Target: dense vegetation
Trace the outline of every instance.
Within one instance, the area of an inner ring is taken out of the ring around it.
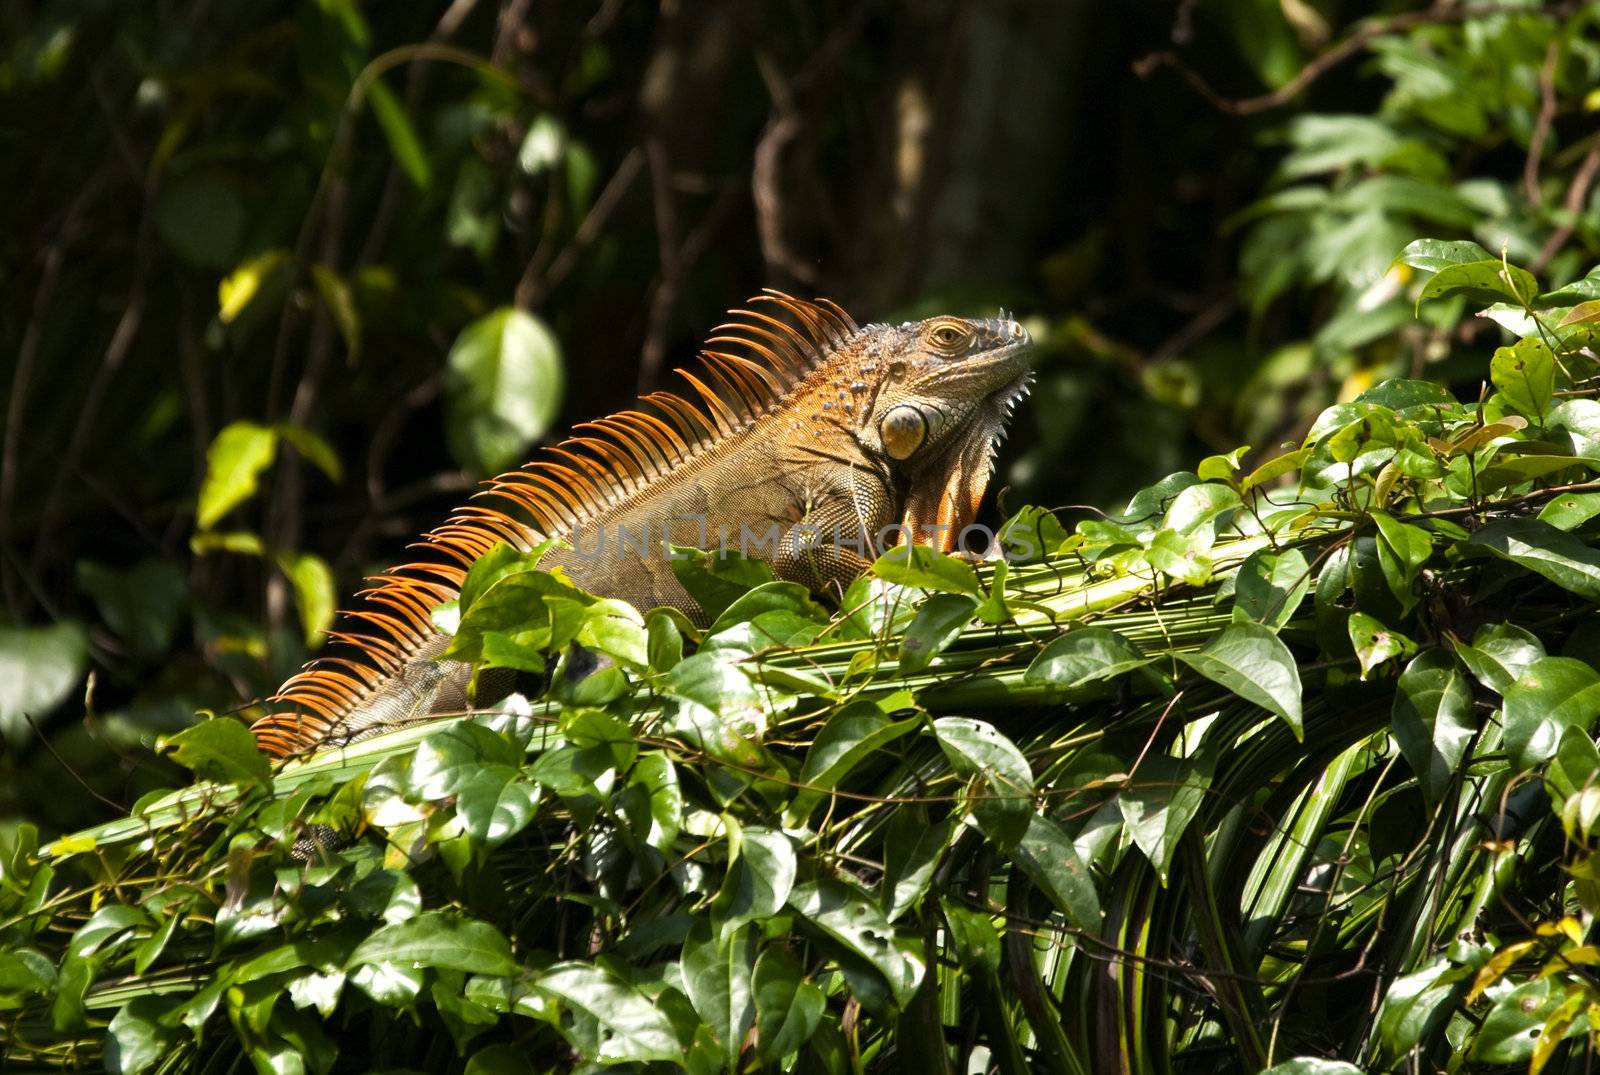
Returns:
[[[457,604],[440,611],[464,656],[551,677],[544,698],[512,700],[493,718],[420,725],[273,770],[240,723],[219,717],[177,734],[163,748],[208,783],[142,800],[127,818],[39,846],[27,825],[8,848],[1,892],[12,1055],[93,1065],[106,1025],[105,1062],[121,1073],[227,1067],[241,1049],[261,1072],[360,1066],[511,1072],[588,1064],[666,1064],[701,1072],[800,1065],[807,1070],[1253,1070],[1304,1053],[1279,1071],[1356,1070],[1314,1058],[1343,1056],[1379,1068],[1466,1061],[1488,1067],[1582,1057],[1599,1000],[1589,926],[1600,902],[1590,851],[1600,827],[1600,619],[1600,400],[1588,351],[1600,313],[1600,272],[1543,296],[1533,276],[1471,242],[1417,241],[1404,251],[1426,301],[1497,300],[1489,312],[1527,334],[1493,354],[1490,393],[1464,404],[1430,381],[1392,379],[1320,414],[1301,447],[1246,473],[1233,451],[1146,488],[1121,512],[1065,529],[1048,511],[1024,510],[1002,534],[1013,557],[983,568],[920,549],[885,556],[833,614],[753,560],[685,559],[680,576],[716,620],[701,632],[676,615],[589,597],[503,544],[474,565]]]
[[[1380,1070],[1587,1069],[1600,989],[1593,975],[1600,570],[1600,406],[1593,380],[1600,258],[1597,3],[1228,3],[661,5],[459,0],[435,10],[340,0],[182,7],[0,3],[0,338],[6,396],[0,458],[0,1037],[8,1063],[146,1070],[555,1070],[587,1062],[853,1070],[1234,1070],[1321,1056]],[[657,382],[729,304],[765,283],[836,297],[863,319],[1018,308],[1041,344],[1039,382],[1001,461],[1014,563],[886,562],[834,614],[747,564],[701,564],[689,577],[720,617],[707,633],[570,592],[524,560],[495,558],[458,621],[465,638],[521,633],[489,651],[550,669],[551,687],[492,721],[413,729],[273,773],[236,722],[321,643],[339,595],[528,446]],[[564,664],[572,640],[614,662],[588,677]]]

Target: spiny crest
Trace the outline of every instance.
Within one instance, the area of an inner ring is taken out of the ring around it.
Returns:
[[[362,632],[330,631],[329,638],[352,651],[352,657],[332,656],[311,661],[269,700],[284,708],[257,721],[253,729],[261,749],[279,758],[318,746],[436,637],[430,609],[455,597],[469,565],[500,541],[528,550],[546,533],[567,530],[641,494],[650,485],[775,408],[800,382],[860,329],[840,306],[823,298],[809,302],[769,289],[712,331],[695,372],[679,368],[694,397],[659,391],[642,397],[643,406],[574,426],[574,435],[546,451],[546,457],[490,480],[477,495],[497,505],[466,504],[416,543],[440,559],[399,565],[367,580],[374,585],[361,593],[368,607],[342,614],[366,626]]]

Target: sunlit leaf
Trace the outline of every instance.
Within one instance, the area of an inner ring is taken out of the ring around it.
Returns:
[[[1504,744],[1512,764],[1520,768],[1531,768],[1552,757],[1566,726],[1588,727],[1600,713],[1600,673],[1584,662],[1569,657],[1544,657],[1531,664],[1506,691],[1504,697]]]
[[[0,727],[11,742],[30,733],[26,717],[41,718],[62,702],[82,678],[88,659],[88,636],[76,622],[60,622],[49,627],[0,627]]]
[[[678,1060],[683,1054],[668,1016],[636,989],[595,965],[568,961],[549,968],[534,981],[537,989],[580,1011],[594,1021],[596,1032],[592,1037],[578,1032],[574,1042],[589,1058],[607,1064]]]
[[[504,306],[475,320],[460,332],[448,355],[446,379],[446,436],[457,461],[481,475],[498,473],[521,461],[531,444],[548,432],[564,395],[564,375],[559,344],[546,326],[531,314]]]
[[[1533,421],[1542,421],[1551,404],[1555,385],[1555,360],[1549,346],[1540,339],[1528,338],[1517,341],[1513,346],[1497,348],[1491,360],[1490,367],[1491,378],[1495,386],[1519,412]]]
[[[1429,802],[1440,802],[1457,772],[1477,725],[1473,718],[1472,692],[1467,680],[1444,650],[1431,650],[1413,659],[1399,678],[1391,720],[1396,740]]]
[[[1254,624],[1236,624],[1227,628],[1197,652],[1174,655],[1202,675],[1249,702],[1261,706],[1284,720],[1299,738],[1303,735],[1301,717],[1301,683],[1296,661],[1286,646],[1270,629]]]
[[[384,83],[381,78],[374,78],[368,83],[367,92],[370,106],[401,169],[416,187],[425,190],[431,185],[432,169],[430,163],[403,104]]]
[[[383,963],[457,970],[476,974],[505,975],[518,973],[518,965],[504,936],[490,924],[432,910],[407,920],[378,928],[356,947],[345,963],[346,968]]]
[[[754,989],[760,1053],[765,1060],[776,1061],[797,1051],[812,1037],[826,1005],[825,995],[819,987],[805,978],[804,969],[784,948],[774,946],[766,948],[757,961],[754,973]]]
[[[937,655],[960,635],[961,631],[973,618],[978,601],[969,595],[942,594],[931,595],[922,605],[902,637],[899,663],[902,673],[912,675],[928,667]]]
[[[245,785],[267,786],[270,782],[271,768],[268,758],[261,752],[249,730],[241,723],[230,718],[219,717],[203,721],[165,740],[162,749],[181,765],[193,771],[202,779]]]
[[[291,581],[299,608],[307,644],[313,646],[319,644],[332,624],[335,613],[334,583],[331,571],[322,559],[310,553],[290,554],[285,553],[277,557],[280,567]]]
[[[933,730],[948,761],[956,772],[976,782],[970,793],[969,808],[986,835],[1003,851],[1012,848],[1028,830],[1029,820],[1033,815],[1032,797],[1032,773],[1025,758],[1013,743],[989,723],[969,718],[944,717],[933,721]]]
[[[1099,680],[1112,678],[1149,664],[1156,658],[1145,656],[1135,644],[1108,628],[1091,626],[1074,628],[1052,640],[1031,662],[1024,676],[1025,682],[1055,684],[1069,689]]]
[[[276,452],[278,430],[248,421],[236,421],[217,434],[207,452],[207,472],[199,493],[196,521],[201,530],[209,529],[241,503],[253,496],[257,489],[259,476],[272,462]]]
[[[1511,518],[1492,521],[1471,536],[1471,544],[1482,547],[1505,559],[1518,564],[1583,597],[1600,601],[1600,554],[1572,535],[1536,519]]]

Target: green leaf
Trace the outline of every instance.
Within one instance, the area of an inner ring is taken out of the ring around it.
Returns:
[[[921,900],[931,882],[935,870],[951,840],[956,827],[953,819],[930,824],[920,809],[907,809],[894,810],[886,824],[883,847],[884,871],[880,886],[879,904],[890,922],[897,920]]]
[[[518,767],[504,765],[486,765],[472,773],[458,791],[457,812],[466,831],[492,848],[526,827],[534,817],[540,798],[539,786],[525,782]]]
[[[1038,562],[1057,550],[1069,537],[1056,516],[1042,507],[1026,506],[1004,523],[999,533],[1006,560],[1014,564]]]
[[[76,565],[76,581],[79,588],[93,597],[102,618],[136,655],[149,660],[164,654],[171,645],[186,602],[186,582],[177,564],[164,560],[145,560],[127,570],[118,570],[84,559]]]
[[[794,886],[798,864],[792,841],[780,831],[755,827],[745,827],[737,839],[737,857],[729,867],[722,886],[712,904],[713,921],[722,937],[747,922],[771,917],[784,906]]]
[[[1522,1064],[1532,1058],[1538,1033],[1577,987],[1563,978],[1552,976],[1524,983],[1500,996],[1474,1036],[1469,1056],[1474,1061],[1494,1065]],[[1587,1029],[1587,1019],[1578,1019],[1566,1028],[1566,1034],[1577,1034]]]
[[[1361,1069],[1347,1062],[1313,1057],[1301,1057],[1277,1064],[1261,1073],[1261,1075],[1364,1075]]]
[[[700,919],[683,944],[680,960],[684,989],[695,1009],[722,1048],[724,1059],[730,1070],[735,1066],[745,1034],[756,1018],[753,976],[755,964],[757,931],[753,928],[743,928],[724,934],[720,942],[704,919]]]
[[[1545,649],[1538,639],[1525,629],[1509,623],[1479,627],[1470,646],[1459,642],[1453,643],[1457,654],[1480,683],[1503,696],[1515,681],[1536,661],[1545,656]]]
[[[1491,259],[1448,265],[1435,274],[1423,288],[1420,299],[1425,300],[1460,294],[1476,302],[1490,303],[1506,300],[1524,307],[1538,294],[1537,282],[1532,274],[1518,267],[1503,265],[1499,259]]]
[[[525,1052],[517,1046],[501,1043],[487,1046],[477,1051],[466,1063],[464,1075],[538,1075]]]
[[[1053,684],[1068,688],[1118,676],[1151,663],[1155,658],[1146,656],[1135,644],[1108,628],[1090,626],[1074,628],[1052,640],[1033,660],[1024,674],[1024,681],[1030,683]]]
[[[237,506],[256,493],[260,474],[271,464],[276,452],[278,433],[276,429],[247,421],[237,421],[223,428],[213,440],[207,452],[207,471],[199,493],[196,521],[202,531],[211,528]]]
[[[992,917],[986,912],[972,909],[946,898],[941,898],[940,905],[948,931],[949,943],[958,961],[962,966],[990,974],[998,973],[1002,952],[1002,944],[999,931],[995,927]]]
[[[808,813],[809,805],[833,788],[859,763],[920,725],[921,717],[915,717],[893,722],[875,701],[857,700],[841,707],[829,718],[815,737],[805,756],[799,779],[805,787],[801,794],[807,804],[794,808]]]
[[[218,288],[219,320],[224,324],[230,324],[247,308],[269,281],[275,279],[288,265],[288,250],[273,249],[246,259],[221,281]]]
[[[381,78],[373,78],[367,88],[368,98],[372,111],[382,130],[398,165],[418,189],[425,190],[430,186],[432,175],[430,163],[403,104],[384,83]]]
[[[1195,472],[1202,482],[1219,481],[1229,483],[1240,468],[1242,459],[1251,450],[1249,445],[1239,447],[1228,453],[1210,456],[1201,461]]]
[[[673,546],[670,566],[674,576],[705,613],[714,620],[747,592],[774,581],[775,577],[769,564],[763,561],[750,559],[732,550],[716,552]]]
[[[1576,537],[1537,519],[1513,518],[1493,520],[1471,536],[1470,544],[1482,547],[1502,558],[1518,564],[1589,600],[1600,600],[1600,553],[1586,545]]]
[[[1551,407],[1548,417],[1548,426],[1564,432],[1572,454],[1589,461],[1600,460],[1600,401],[1586,398],[1565,398]]]
[[[1025,758],[1013,743],[987,722],[963,717],[943,717],[933,721],[933,731],[952,769],[960,775],[980,781],[983,786],[969,789],[968,806],[983,832],[1002,851],[1011,850],[1027,831],[1034,810],[1031,799],[1033,790],[1032,773]]]
[[[759,717],[761,700],[748,675],[728,653],[712,651],[698,653],[686,658],[657,680],[658,688],[671,696],[691,701],[714,713],[731,718],[746,710],[754,711]]]
[[[139,907],[115,903],[102,904],[73,934],[67,950],[74,956],[87,957],[125,938],[135,930],[148,929],[151,924],[150,916]]]
[[[1197,586],[1202,585],[1211,577],[1212,561],[1207,553],[1211,544],[1210,536],[1202,532],[1187,537],[1175,529],[1164,528],[1155,534],[1146,550],[1146,560],[1153,568],[1179,581]]]
[[[1272,481],[1284,475],[1301,468],[1313,452],[1313,448],[1303,448],[1282,454],[1263,463],[1250,473],[1241,483],[1241,491],[1245,492]]]
[[[226,552],[239,555],[260,556],[264,554],[264,546],[259,535],[245,531],[214,532],[197,532],[192,535],[189,543],[191,551],[198,556],[210,552]]]
[[[1398,522],[1386,513],[1377,510],[1371,514],[1378,530],[1377,551],[1379,565],[1388,588],[1399,602],[1403,614],[1408,613],[1416,603],[1415,584],[1422,568],[1429,560],[1432,550],[1432,537],[1429,532],[1418,527]]]
[[[579,1025],[564,1031],[585,1058],[602,1064],[636,1063],[682,1060],[683,1052],[666,1012],[636,989],[599,967],[587,963],[567,962],[554,965],[533,981],[536,990],[560,1000],[563,1005],[583,1013],[594,1024],[591,1032]]]
[[[665,753],[651,752],[640,755],[629,775],[629,790],[638,796],[624,795],[622,807],[635,833],[640,840],[664,855],[669,853],[684,821],[684,799],[676,768]]]
[[[1191,757],[1182,759],[1157,755],[1146,756],[1117,795],[1117,803],[1128,833],[1150,861],[1165,886],[1179,840],[1201,806],[1211,785],[1216,756],[1210,750],[1202,749]]]
[[[789,904],[806,924],[822,933],[871,965],[884,978],[897,1007],[904,1008],[920,985],[925,968],[920,961],[896,944],[893,929],[878,908],[856,887],[835,879],[797,885],[790,894]]]
[[[0,626],[0,729],[8,740],[15,742],[33,734],[26,718],[41,718],[66,699],[85,674],[88,654],[88,638],[83,628],[75,622],[65,621],[48,626],[33,628]]]
[[[1095,933],[1100,929],[1103,912],[1093,876],[1081,858],[1073,841],[1054,820],[1040,815],[1030,815],[1027,831],[1015,851],[1016,863],[1075,927]]]
[[[1396,260],[1410,266],[1434,273],[1454,265],[1494,260],[1487,250],[1477,243],[1470,241],[1444,241],[1433,239],[1418,239],[1408,244]]]
[[[1573,467],[1581,467],[1587,470],[1595,469],[1595,461],[1572,456],[1559,455],[1530,454],[1526,455],[1502,455],[1477,475],[1477,488],[1480,493],[1489,493],[1521,485]]]
[[[684,642],[683,633],[672,613],[677,610],[655,609],[646,615],[647,647],[647,658],[650,671],[658,674],[669,670],[682,660],[684,653]]]
[[[1445,386],[1433,381],[1404,378],[1389,378],[1357,395],[1355,402],[1372,403],[1398,412],[1412,408],[1423,408],[1430,412],[1441,406],[1452,409],[1459,407],[1455,398]],[[1477,247],[1471,243],[1462,245]]]
[[[161,751],[170,754],[177,763],[195,772],[201,779],[247,786],[269,787],[271,782],[271,762],[259,748],[254,737],[246,726],[232,718],[218,717],[203,721],[163,741]]]
[[[796,583],[784,581],[769,581],[760,584],[734,598],[716,617],[706,632],[708,639],[742,624],[746,624],[766,614],[777,612],[792,613],[806,620],[818,623],[826,623],[827,612],[814,600],[807,588]]]
[[[1360,612],[1353,612],[1347,622],[1349,637],[1358,659],[1361,679],[1365,680],[1373,669],[1392,659],[1407,657],[1416,652],[1416,644],[1408,637],[1387,627],[1379,620]]]
[[[1555,386],[1555,359],[1548,345],[1536,338],[1525,338],[1508,347],[1497,348],[1492,357],[1490,367],[1491,378],[1497,390],[1520,412],[1534,422],[1542,422],[1551,405]]]
[[[1399,677],[1391,718],[1394,735],[1405,758],[1415,773],[1424,796],[1429,803],[1441,802],[1462,762],[1474,732],[1472,688],[1447,653],[1431,649],[1412,660]]]
[[[1556,752],[1544,772],[1546,788],[1570,838],[1585,843],[1600,813],[1600,787],[1595,780],[1600,774],[1600,753],[1586,729],[1570,726],[1562,733]]]
[[[1565,493],[1555,497],[1540,510],[1537,519],[1563,531],[1573,531],[1600,513],[1600,493]]]
[[[120,1009],[106,1028],[106,1069],[114,1075],[139,1075],[150,1070],[180,1048],[186,1035],[181,1029],[166,1025],[162,1019],[174,1006],[174,998],[158,996],[139,996]]]
[[[355,303],[355,291],[350,289],[350,282],[329,267],[316,264],[310,268],[310,280],[317,290],[317,298],[322,299],[322,306],[339,329],[339,335],[344,341],[344,355],[352,367],[362,360],[362,315]]]
[[[1534,662],[1505,692],[1503,711],[1505,749],[1513,765],[1519,769],[1530,769],[1549,759],[1554,753],[1566,726],[1587,728],[1600,713],[1600,674],[1584,662],[1568,657],[1544,657]]]
[[[391,963],[402,967],[447,969],[485,975],[516,975],[520,969],[512,954],[509,942],[495,927],[486,922],[465,919],[439,911],[429,911],[404,921],[380,927],[359,943],[344,964],[347,970],[365,964]]]
[[[1180,491],[1173,499],[1164,517],[1163,526],[1185,536],[1194,534],[1224,514],[1240,507],[1242,503],[1238,492],[1229,486],[1210,482],[1190,486]]]
[[[759,1054],[764,1061],[775,1063],[796,1052],[810,1040],[826,1007],[826,996],[818,986],[805,979],[803,967],[782,947],[767,947],[756,962],[754,974],[754,987]]]
[[[1235,596],[1232,616],[1235,623],[1257,623],[1275,631],[1280,629],[1295,615],[1310,587],[1311,573],[1305,554],[1298,549],[1290,548],[1277,553],[1264,549],[1252,553],[1241,565],[1236,575]]]
[[[0,952],[0,994],[22,994],[47,995],[53,991],[57,978],[54,961],[36,948],[17,948],[11,951]]]
[[[927,545],[902,545],[889,550],[872,565],[872,573],[890,583],[945,593],[970,595],[981,598],[982,591],[971,563],[946,555]]]
[[[183,171],[164,180],[155,195],[152,218],[157,234],[179,257],[198,267],[221,271],[232,265],[239,254],[240,240],[245,229],[247,210],[237,182],[227,173],[198,168]]]
[[[1451,1015],[1459,999],[1468,989],[1472,969],[1468,967],[1453,967],[1442,958],[1419,970],[1396,978],[1385,995],[1378,1014],[1378,1033],[1385,1055],[1393,1061],[1405,1056],[1426,1038],[1432,1039]]]
[[[547,433],[558,412],[564,392],[564,377],[559,345],[546,326],[534,316],[516,308],[502,307],[479,318],[462,329],[449,353],[445,380],[447,435],[453,456],[463,466],[483,476],[504,471],[520,461],[531,444]]]
[[[1273,713],[1285,721],[1299,738],[1303,738],[1301,711],[1301,685],[1296,662],[1285,644],[1268,628],[1254,624],[1235,624],[1225,629],[1198,652],[1174,654],[1178,659],[1206,678],[1217,683],[1238,696]]]
[[[332,625],[335,614],[334,582],[331,570],[321,558],[309,553],[293,554],[285,553],[278,556],[279,566],[291,581],[301,616],[306,642],[310,647],[319,644]]]
[[[460,794],[475,774],[490,766],[515,768],[521,760],[520,753],[506,738],[475,722],[462,722],[449,725],[433,732],[418,745],[406,773],[405,789],[409,797],[419,800],[436,800]]]
[[[919,608],[915,617],[902,636],[899,658],[899,671],[905,675],[913,675],[926,669],[935,657],[960,636],[961,632],[974,616],[979,601],[972,596],[940,593],[931,595]]]
[[[1550,308],[1576,304],[1600,298],[1600,265],[1590,269],[1584,277],[1550,293],[1540,296],[1539,308]]]
[[[289,423],[279,423],[272,428],[281,439],[292,445],[301,456],[321,471],[333,482],[341,482],[343,478],[342,466],[334,449],[324,438],[307,428]]]

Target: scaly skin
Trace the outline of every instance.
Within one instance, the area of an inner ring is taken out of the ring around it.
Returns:
[[[702,625],[706,618],[672,572],[665,545],[739,548],[771,561],[776,576],[834,596],[887,547],[907,539],[948,551],[975,516],[1010,409],[1027,390],[1029,337],[1016,321],[937,317],[913,323],[858,327],[835,306],[771,293],[757,298],[781,318],[750,310],[710,340],[745,352],[706,351],[702,370],[685,374],[701,403],[659,393],[645,398],[654,411],[630,411],[578,427],[580,435],[551,450],[551,457],[488,483],[494,508],[470,505],[424,539],[456,562],[408,564],[376,579],[367,610],[350,614],[379,628],[376,634],[335,636],[361,650],[365,659],[324,658],[285,684],[277,697],[294,707],[262,719],[254,728],[264,749],[281,756],[347,741],[405,723],[469,708],[470,665],[435,659],[449,641],[429,623],[428,609],[455,596],[466,565],[500,540],[528,550],[548,532],[568,540],[541,561],[596,595],[625,600],[642,609],[672,605]]]

